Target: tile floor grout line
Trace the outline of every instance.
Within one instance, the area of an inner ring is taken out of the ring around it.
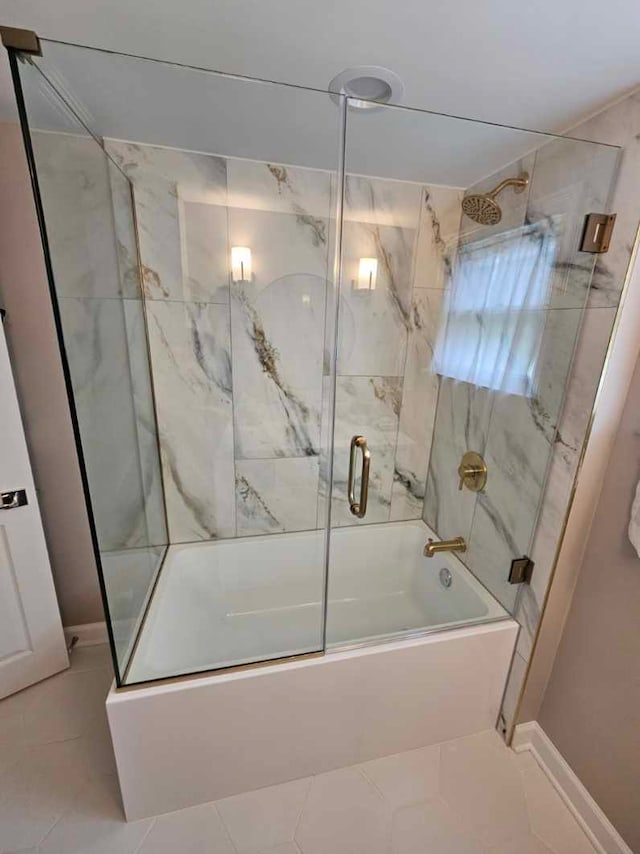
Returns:
[[[67,808],[63,810],[51,826],[45,833],[35,847],[38,852],[42,845],[66,815],[71,812],[75,803],[78,794],[80,790],[80,782],[74,792],[72,799]],[[89,777],[83,782],[90,782]],[[55,742],[59,744],[63,742]]]
[[[301,847],[298,843],[296,837],[305,808],[306,808],[313,783],[317,775],[312,775],[307,779],[309,780],[301,808],[297,817],[292,836],[293,843],[302,851]]]
[[[534,835],[532,819],[532,811],[529,798],[525,784],[525,769],[521,767],[521,763],[517,758],[522,754],[516,754],[514,750],[513,752],[516,767],[518,772],[525,805],[527,820],[530,834]],[[550,846],[543,840],[539,840],[543,842],[548,849]],[[555,852],[550,848],[553,854],[558,854]]]
[[[237,854],[239,854],[239,850],[231,834],[230,830],[225,823],[224,818],[217,806],[217,801],[211,801],[208,805],[212,807],[222,826],[225,835],[233,851]],[[224,800],[223,798],[218,800]]]
[[[141,840],[139,844],[136,848],[133,854],[139,854],[145,842],[152,830],[155,826],[157,822],[157,817],[152,817],[148,827]]]
[[[358,771],[365,780],[373,789],[376,794],[378,794],[384,803],[387,803],[387,799],[385,797],[383,792],[377,785],[374,780],[369,777],[366,772],[362,767],[358,767]],[[389,803],[388,805],[390,808],[391,806]]]
[[[530,835],[540,842],[540,844],[544,846],[551,854],[558,854],[555,849],[549,843],[544,840],[539,836],[531,829]]]

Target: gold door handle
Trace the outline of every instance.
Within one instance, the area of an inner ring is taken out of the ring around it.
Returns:
[[[368,497],[369,474],[370,468],[370,453],[367,446],[367,442],[365,436],[355,435],[351,439],[348,481],[348,498],[351,513],[359,518],[363,518],[366,514]],[[355,473],[357,452],[359,448],[362,453],[362,461],[360,495],[359,502],[355,498],[355,481],[356,477]]]

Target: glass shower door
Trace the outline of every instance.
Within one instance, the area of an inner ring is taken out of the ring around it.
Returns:
[[[340,299],[337,338],[334,462],[331,495],[331,538],[327,616],[328,647],[497,618],[514,613],[520,585],[509,581],[512,560],[530,555],[552,454],[563,440],[557,430],[587,300],[596,309],[602,296],[591,288],[595,256],[579,250],[585,214],[606,210],[618,155],[617,148],[395,107],[361,110],[349,103],[347,118]],[[477,492],[471,479],[461,479],[460,467],[468,451],[478,455],[488,474]],[[422,553],[428,540],[446,541],[432,558]]]
[[[391,106],[365,110],[325,93],[43,41],[44,56],[12,65],[25,93],[23,123],[32,142],[52,266],[52,293],[66,359],[105,601],[112,628],[123,633],[116,647],[121,684],[317,652],[338,646],[497,619],[515,610],[519,586],[508,583],[511,560],[530,554],[551,460],[563,443],[582,439],[557,430],[573,356],[586,312],[608,311],[606,274],[591,288],[595,256],[578,251],[585,213],[605,210],[617,157],[615,148]],[[483,457],[488,477],[479,492],[460,486],[459,467],[467,451]],[[165,558],[131,570],[131,548]],[[423,554],[428,539],[451,541],[434,559]],[[337,293],[334,275],[337,254],[341,273]]]

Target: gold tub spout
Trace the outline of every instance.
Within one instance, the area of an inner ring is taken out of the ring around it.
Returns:
[[[431,557],[440,552],[466,552],[467,548],[467,545],[463,537],[458,537],[450,540],[444,540],[437,542],[430,538],[424,548],[423,552],[426,557]]]

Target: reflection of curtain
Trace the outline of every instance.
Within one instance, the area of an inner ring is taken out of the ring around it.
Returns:
[[[437,341],[434,359],[434,369],[438,374],[492,389],[529,396],[535,392],[536,366],[542,338],[556,252],[556,238],[553,223],[548,222],[529,225],[460,246],[453,272],[447,312]]]

